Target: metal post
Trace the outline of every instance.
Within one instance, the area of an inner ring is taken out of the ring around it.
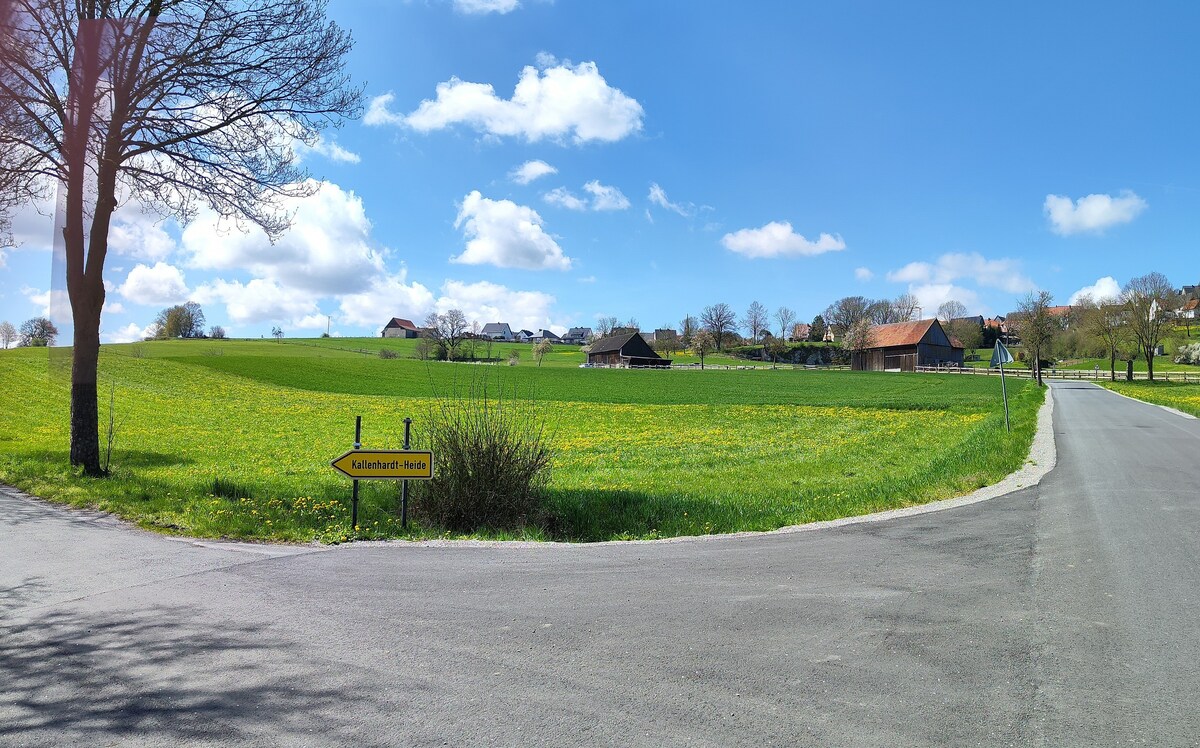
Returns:
[[[406,479],[402,481],[402,502],[401,511],[402,529],[407,529],[408,483]],[[404,434],[404,449],[409,451],[410,447],[411,426],[412,422],[411,418],[406,417],[404,420],[405,429]]]
[[[357,530],[357,520],[359,496],[359,481],[355,478],[352,482],[352,530]],[[361,438],[362,416],[356,416],[355,437],[353,445],[353,449],[358,450],[361,448]]]
[[[1007,399],[1006,387],[1004,375],[1003,363],[1002,360],[999,364],[1000,374],[1005,411],[1006,428],[1009,433],[1011,433],[1009,410]]]

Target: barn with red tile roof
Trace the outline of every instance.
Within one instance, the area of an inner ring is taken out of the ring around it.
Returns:
[[[416,338],[420,336],[420,331],[410,320],[401,318],[392,318],[385,326],[380,337],[389,338]]]
[[[871,347],[851,354],[852,370],[863,371],[914,371],[918,366],[962,365],[964,351],[961,343],[946,334],[937,319],[923,320],[873,326],[871,333]]]

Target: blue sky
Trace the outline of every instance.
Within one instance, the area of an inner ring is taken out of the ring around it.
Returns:
[[[356,39],[349,72],[366,87],[365,114],[301,155],[323,190],[297,206],[297,226],[275,246],[200,216],[187,226],[146,216],[126,205],[108,264],[110,291],[102,328],[105,341],[134,339],[162,306],[194,298],[234,336],[259,336],[279,324],[291,337],[321,333],[374,334],[391,315],[422,319],[428,312],[462,307],[471,319],[532,328],[592,325],[598,315],[635,318],[644,328],[672,324],[712,303],[786,305],[807,321],[840,296],[918,294],[929,317],[946,298],[958,299],[973,313],[1004,314],[1030,289],[1048,289],[1061,304],[1088,286],[1106,293],[1136,275],[1159,270],[1178,286],[1200,281],[1193,259],[1200,227],[1200,156],[1194,88],[1200,8],[1193,3],[729,3],[452,0],[402,3],[348,0],[331,4],[331,13]],[[17,323],[44,310],[50,298],[49,223],[30,208],[16,217],[21,248],[3,253],[0,317]]]

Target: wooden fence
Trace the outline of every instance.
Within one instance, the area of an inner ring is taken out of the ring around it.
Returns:
[[[1110,379],[1110,371],[1059,369],[1050,368],[1042,370],[1043,379],[1095,381]],[[917,367],[916,371],[922,373],[964,374],[968,375],[999,376],[999,369],[979,367],[929,366]],[[1169,371],[1155,371],[1155,381],[1190,383],[1200,384],[1200,373]],[[1035,375],[1032,370],[1024,368],[1005,368],[1005,375],[1021,378],[1031,378]],[[1133,380],[1149,380],[1147,372],[1134,372]],[[1118,370],[1116,381],[1126,381],[1126,373]]]

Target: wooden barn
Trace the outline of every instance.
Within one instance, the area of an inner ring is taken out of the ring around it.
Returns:
[[[410,320],[399,318],[392,318],[385,326],[380,337],[389,338],[416,338],[420,336],[420,332]]]
[[[590,346],[588,354],[588,364],[629,367],[653,367],[664,368],[670,366],[671,361],[660,357],[639,333],[633,332],[600,339]]]
[[[852,353],[851,360],[853,371],[914,371],[918,366],[963,365],[964,351],[960,343],[946,334],[938,320],[928,319],[918,321],[879,325],[872,328],[872,348]]]

